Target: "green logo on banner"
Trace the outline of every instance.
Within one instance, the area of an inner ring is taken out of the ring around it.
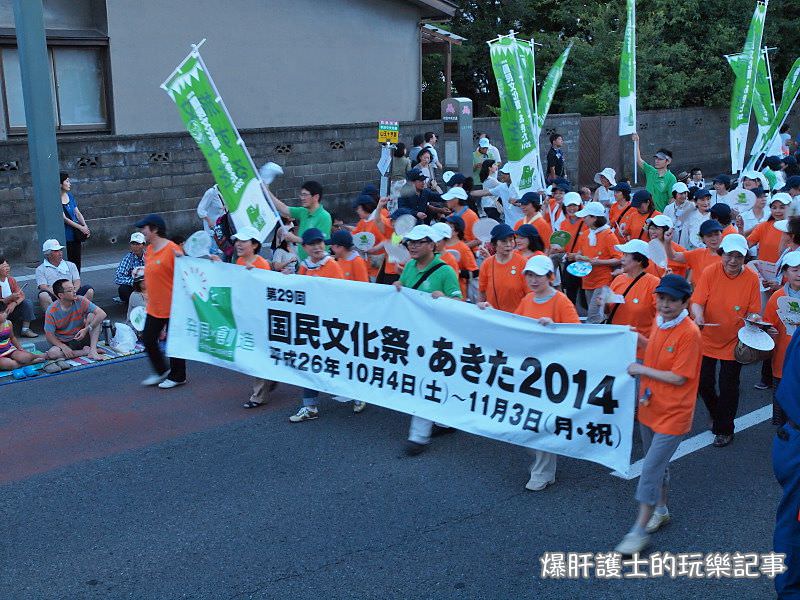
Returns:
[[[192,294],[192,301],[196,310],[200,324],[199,351],[226,361],[234,361],[238,332],[233,312],[230,287],[210,287],[208,291],[208,299],[204,300],[197,294]]]
[[[521,189],[529,188],[533,186],[533,171],[529,165],[525,165],[522,172],[519,185],[518,187]]]

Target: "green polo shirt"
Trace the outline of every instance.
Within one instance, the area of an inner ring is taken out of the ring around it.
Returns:
[[[677,182],[677,178],[671,171],[667,170],[664,175],[659,175],[658,170],[651,164],[644,162],[642,168],[646,178],[646,189],[652,195],[655,207],[659,212],[663,212],[664,208],[672,199],[672,188]]]
[[[321,204],[312,214],[304,207],[289,207],[291,217],[299,222],[298,234],[301,238],[303,233],[308,229],[317,228],[328,238],[330,236],[332,225],[332,217]],[[297,254],[300,261],[307,257],[307,253],[303,249],[302,244],[298,244],[297,249]]]
[[[416,260],[410,260],[404,267],[399,281],[405,287],[413,288],[426,271],[438,264],[445,264],[435,270],[421,285],[418,289],[423,292],[430,293],[437,291],[442,292],[445,296],[453,298],[461,298],[462,296],[457,274],[450,266],[443,262],[438,255],[426,267],[423,271],[419,271],[416,265]]]

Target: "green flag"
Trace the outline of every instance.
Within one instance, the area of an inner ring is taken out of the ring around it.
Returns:
[[[562,77],[564,68],[571,50],[573,44],[571,42],[551,68],[545,80],[539,95],[537,110],[537,125],[540,132],[542,129],[556,91]]]
[[[278,214],[264,193],[256,168],[223,102],[199,53],[195,50],[184,60],[161,86],[177,105],[184,124],[206,158],[222,197],[237,230],[247,226],[253,226],[259,231],[261,240],[266,239],[278,223]]]
[[[743,170],[746,145],[750,122],[750,118],[761,50],[761,46],[767,7],[766,2],[759,1],[756,5],[747,35],[742,54],[729,57],[729,63],[736,75],[733,90],[730,111],[730,142],[731,168],[733,173]]]
[[[761,139],[761,144],[754,147],[746,168],[753,169],[758,160],[766,156],[772,155],[770,148],[772,142],[779,133],[780,128],[785,121],[795,102],[800,94],[800,57],[794,63],[787,76],[783,84],[783,88],[780,102],[769,128]]]
[[[621,54],[619,76],[619,136],[630,135],[636,131],[636,7],[635,0],[627,0],[627,20]]]
[[[489,43],[492,66],[498,88],[501,113],[500,122],[511,172],[512,181],[521,195],[538,187],[540,179],[538,154],[537,123],[532,99],[534,58],[531,44],[511,37],[503,37],[495,41]]]

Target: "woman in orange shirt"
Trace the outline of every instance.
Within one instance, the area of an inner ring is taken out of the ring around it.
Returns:
[[[598,297],[599,301],[593,301],[593,297],[600,289],[609,285],[612,279],[612,267],[619,265],[621,254],[615,247],[620,241],[608,224],[605,215],[605,209],[600,202],[588,202],[585,206],[576,216],[583,217],[587,229],[579,236],[576,253],[568,254],[569,259],[575,261],[585,261],[592,265],[592,271],[581,279],[581,286],[585,293],[588,310],[587,322],[596,324],[603,322],[603,307],[602,298]]]
[[[523,225],[516,229],[516,252],[526,260],[532,256],[545,253],[545,248],[544,243],[537,229],[531,225]]]
[[[554,264],[548,256],[538,255],[529,259],[524,268],[525,280],[531,292],[522,299],[514,312],[518,315],[536,319],[540,325],[549,325],[555,323],[581,323],[574,306],[564,294],[552,287],[554,276]],[[534,458],[530,468],[530,478],[525,488],[532,491],[540,491],[555,482],[557,463],[557,455],[539,450],[532,451]]]
[[[718,250],[722,241],[722,227],[716,220],[710,219],[700,224],[699,235],[705,247],[682,251],[676,251],[672,242],[675,230],[670,230],[664,233],[665,248],[669,263],[685,263],[690,271],[689,277],[690,281],[697,282],[705,269],[720,262],[720,258]]]
[[[628,374],[641,377],[637,418],[645,454],[635,496],[639,505],[638,516],[633,526],[614,550],[625,555],[632,555],[642,551],[647,545],[651,535],[671,519],[667,506],[669,477],[669,463],[684,435],[690,431],[694,415],[701,365],[700,332],[697,326],[689,317],[687,308],[691,293],[691,285],[679,275],[667,274],[655,289],[658,314],[650,332],[643,364],[633,363],[628,367]]]
[[[713,421],[714,447],[722,447],[730,444],[734,436],[734,420],[738,407],[741,364],[735,360],[734,350],[738,340],[737,334],[743,324],[742,319],[761,310],[761,296],[758,275],[743,266],[748,251],[747,240],[739,234],[731,234],[724,238],[721,245],[722,257],[720,264],[709,266],[699,278],[692,299],[692,314],[697,325],[702,328],[702,344],[703,358],[699,391]],[[721,364],[717,378],[717,363]]]
[[[389,199],[380,199],[377,204],[373,196],[362,192],[353,203],[359,221],[352,230],[352,234],[364,232],[372,233],[376,239],[373,249],[367,251],[367,254],[376,257],[384,253],[381,244],[385,238],[386,226],[388,219],[385,207]],[[379,268],[368,261],[368,273],[373,279],[377,278]],[[380,208],[375,215],[377,207]]]
[[[800,303],[800,251],[794,251],[785,254],[782,264],[782,271],[786,280],[786,284],[771,296],[764,311],[764,320],[772,325],[775,329],[775,346],[772,356],[772,370],[774,386],[774,390],[777,390],[782,375],[784,358],[792,336],[787,334],[786,326],[778,314],[778,302],[781,297],[789,297]],[[773,399],[773,414],[772,423],[779,427],[786,423],[787,417],[777,402]]]
[[[578,297],[581,287],[581,280],[566,271],[566,266],[571,262],[566,259],[568,254],[576,251],[580,234],[585,228],[584,220],[576,216],[583,204],[582,198],[575,192],[569,192],[564,195],[563,202],[564,215],[557,229],[570,233],[570,239],[565,248],[561,248],[557,245],[551,245],[551,254],[561,269],[560,277],[564,291],[570,300],[577,305]],[[567,255],[561,255],[560,251],[565,251]]]
[[[526,192],[518,201],[524,216],[514,224],[514,229],[517,230],[524,225],[531,225],[538,231],[545,247],[545,251],[550,247],[550,238],[553,232],[552,227],[547,222],[541,212],[541,201],[538,193],[532,192]]]
[[[158,343],[161,332],[169,324],[173,286],[175,257],[183,255],[181,248],[166,237],[166,223],[160,215],[149,214],[134,225],[142,231],[148,246],[144,256],[145,268],[145,284],[148,292],[145,324],[142,334],[143,343],[154,371],[154,374],[142,381],[142,385],[148,386],[157,385],[162,389],[169,389],[186,383],[186,363],[184,359],[170,357],[168,366]]]
[[[447,250],[454,250],[458,252],[459,256],[457,260],[459,266],[458,275],[463,298],[468,298],[473,299],[477,294],[467,294],[467,289],[470,285],[473,279],[478,277],[478,266],[474,254],[464,241],[464,232],[465,224],[462,218],[455,215],[450,215],[446,220],[452,229],[452,233],[446,244]]]
[[[610,188],[614,193],[615,201],[609,208],[609,222],[614,229],[618,231],[618,225],[620,220],[629,210],[633,210],[631,206],[631,186],[626,182],[620,182]]]
[[[662,214],[648,219],[647,229],[649,240],[657,240],[663,244],[665,248],[665,254],[667,243],[671,246],[672,254],[681,253],[685,252],[685,248],[676,243],[672,238],[668,241],[664,238],[667,232],[673,230],[674,224],[671,218]],[[668,259],[667,266],[669,271],[685,278],[687,273],[687,266],[683,263],[673,260]],[[651,262],[649,272],[660,278],[664,275],[665,269],[659,265]]]
[[[646,224],[647,220],[662,213],[656,210],[651,194],[646,190],[638,190],[633,196],[631,200],[631,210],[627,210],[618,220],[618,229],[625,240],[635,239],[646,239]]]
[[[325,241],[330,247],[337,263],[341,267],[343,278],[347,280],[354,281],[369,282],[368,268],[366,262],[353,247],[353,239],[351,234],[345,230],[340,230],[333,233],[330,239]]]
[[[508,312],[512,312],[529,291],[523,273],[526,262],[525,258],[515,251],[516,245],[516,232],[506,223],[500,223],[491,230],[491,241],[496,251],[494,255],[488,257],[481,265],[479,277],[478,303],[488,302],[492,307]],[[531,225],[527,225],[532,231],[537,232]]]
[[[746,239],[750,247],[758,245],[758,260],[770,263],[776,263],[781,255],[782,232],[774,227],[775,222],[783,220],[788,206],[792,203],[792,197],[785,193],[778,193],[773,196],[770,203],[770,216],[767,221],[758,224]]]

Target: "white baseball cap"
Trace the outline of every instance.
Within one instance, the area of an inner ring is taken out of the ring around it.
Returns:
[[[438,239],[433,241],[441,241],[445,239],[449,239],[452,235],[452,230],[450,226],[446,223],[442,222],[437,222],[431,225],[431,229],[438,235]]]
[[[576,217],[587,217],[585,216],[603,217],[606,215],[605,208],[601,203],[592,201],[587,203],[581,210],[576,213]]]
[[[551,259],[545,255],[537,255],[528,259],[523,270],[523,273],[527,272],[531,272],[537,275],[545,275],[554,272],[554,265]]]
[[[479,147],[482,148],[488,148],[490,147],[490,143],[488,139],[486,138],[481,138],[479,141]]]
[[[441,199],[446,201],[452,199],[467,200],[468,196],[467,192],[461,187],[451,187],[448,191],[441,195]]]
[[[43,253],[47,253],[52,251],[61,250],[64,248],[57,239],[47,239],[43,244],[42,249]]]
[[[649,259],[649,244],[640,239],[632,239],[624,244],[614,245],[615,249],[624,253],[638,253],[643,255]]]
[[[146,240],[145,239],[144,235],[140,232],[135,232],[131,234],[130,238],[130,242],[133,243],[137,243],[144,244]]]
[[[744,256],[747,256],[749,248],[746,238],[739,234],[728,234],[723,239],[720,247],[724,253],[738,252]]]
[[[785,254],[781,263],[781,269],[788,267],[795,267],[800,266],[800,250],[795,250]]]
[[[762,188],[766,190],[770,189],[769,183],[765,175],[758,171],[752,170],[742,172],[742,178],[745,178],[753,180],[759,181]]]
[[[785,220],[781,220],[773,222],[773,227],[778,230],[787,234],[789,230],[788,227],[789,222],[788,219],[783,219]]]
[[[671,218],[666,215],[660,214],[647,219],[646,222],[648,224],[653,224],[660,227],[664,227],[673,228],[674,224]]]
[[[688,188],[686,184],[682,182],[677,182],[672,186],[672,190],[670,190],[674,193],[688,193]]]
[[[776,201],[780,202],[784,205],[788,205],[793,202],[793,198],[787,193],[783,192],[780,192],[773,195],[769,200],[770,205]]]
[[[445,171],[442,175],[442,179],[446,185],[447,184],[448,184],[450,180],[455,173],[456,172],[450,171]]]
[[[562,203],[564,206],[575,205],[579,206],[583,204],[582,198],[579,193],[575,192],[567,192],[564,196]]]
[[[232,239],[244,241],[251,240],[261,241],[260,231],[254,227],[249,225],[239,229],[236,233],[231,236]]]
[[[616,185],[616,172],[613,168],[607,167],[594,175],[594,179],[595,183],[601,184],[600,177],[602,175],[609,181],[612,186]]]
[[[511,174],[511,170],[510,163],[508,162],[502,167],[498,170],[502,173],[507,174]]]
[[[404,237],[405,240],[409,240],[416,241],[428,238],[433,241],[438,241],[440,237],[440,234],[430,226],[422,224],[424,225],[415,225]]]

